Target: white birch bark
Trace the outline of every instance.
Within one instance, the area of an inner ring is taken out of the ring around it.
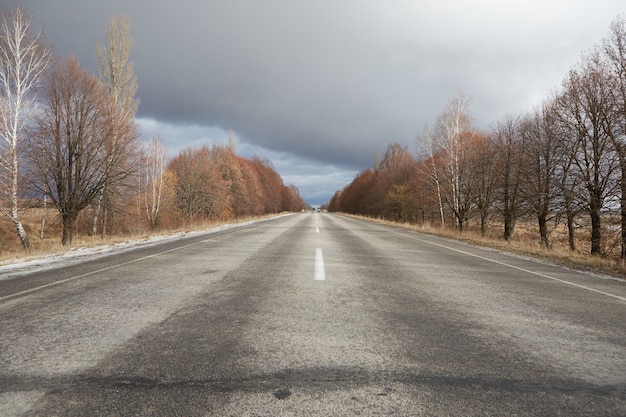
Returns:
[[[145,208],[147,217],[151,228],[156,229],[158,222],[158,218],[162,197],[164,180],[166,149],[161,139],[157,136],[152,139],[148,145],[145,157],[145,188],[144,192],[145,198]]]
[[[0,173],[2,193],[8,197],[9,206],[0,206],[14,224],[22,245],[26,249],[30,249],[30,241],[19,217],[18,178],[20,173],[18,152],[24,129],[31,116],[35,97],[34,91],[40,82],[44,71],[51,65],[51,50],[41,45],[42,32],[31,35],[29,18],[19,6],[13,15],[2,16],[0,24]]]

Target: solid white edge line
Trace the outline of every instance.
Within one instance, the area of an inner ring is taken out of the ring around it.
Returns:
[[[162,255],[191,247],[208,242],[215,239],[220,236],[214,236],[198,242],[178,247],[168,250],[139,258],[97,270],[67,278],[62,280],[56,281],[43,285],[19,292],[0,297],[0,302],[38,291],[46,288],[51,287],[75,280],[93,275],[120,267],[139,262]],[[241,229],[228,233],[228,235],[236,234],[246,230],[252,230],[249,228]],[[260,227],[256,226],[253,229]]]
[[[626,302],[626,297],[623,297],[592,288],[587,286],[550,276],[545,274],[533,271],[488,258],[458,249],[453,248],[445,245],[429,241],[413,236],[395,231],[394,230],[384,229],[393,233],[414,239],[424,243],[430,244],[434,246],[438,246],[453,251],[478,258],[496,264],[514,269],[564,284],[582,289],[616,299],[621,301]]]

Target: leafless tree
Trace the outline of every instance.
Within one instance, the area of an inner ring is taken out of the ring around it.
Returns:
[[[426,171],[427,178],[431,181],[434,186],[436,193],[438,207],[441,225],[443,227],[445,226],[444,205],[443,206],[442,190],[439,171],[440,167],[436,160],[438,160],[436,151],[437,147],[433,136],[427,126],[424,129],[424,134],[418,138],[418,146],[424,149],[427,156],[426,163],[423,165],[427,172]]]
[[[613,105],[608,107],[605,114],[605,128],[610,136],[619,158],[621,171],[620,188],[621,224],[621,259],[626,259],[626,22],[623,17],[619,17],[611,23],[609,36],[604,39],[601,48],[601,52],[606,62],[607,75],[611,86],[608,91]]]
[[[214,161],[211,157],[211,151],[206,145],[197,150],[187,148],[183,149],[168,165],[168,170],[172,172],[176,179],[175,189],[177,206],[185,222],[190,223],[200,219],[213,218],[220,218],[229,208],[224,206],[228,199],[227,188]]]
[[[565,212],[566,224],[568,232],[568,244],[571,251],[577,250],[576,235],[578,224],[577,219],[582,211],[581,196],[585,196],[586,188],[581,183],[576,173],[576,166],[575,162],[579,154],[580,142],[572,138],[571,126],[568,120],[567,112],[563,113],[562,107],[565,102],[564,93],[560,92],[555,98],[554,105],[552,108],[556,121],[558,134],[556,138],[557,140],[557,147],[561,153],[557,161],[557,170],[558,174],[557,187],[557,203],[556,205],[559,217]]]
[[[494,161],[495,152],[493,147],[486,135],[477,132],[473,137],[466,160],[468,167],[469,175],[467,175],[469,183],[468,189],[472,196],[472,200],[478,213],[481,235],[486,236],[488,219],[494,202],[497,183],[499,166]]]
[[[165,178],[166,147],[160,137],[156,136],[149,141],[144,153],[144,202],[146,213],[151,229],[156,229],[158,224],[158,219],[163,193],[163,189]]]
[[[569,148],[576,151],[573,161],[575,175],[580,183],[584,185],[586,193],[585,198],[581,200],[585,210],[589,213],[591,221],[591,255],[602,255],[602,212],[609,200],[613,197],[617,186],[616,171],[619,166],[619,157],[608,133],[605,116],[606,110],[610,104],[609,86],[605,67],[599,63],[596,51],[585,57],[581,66],[570,71],[563,84],[564,92],[559,103],[559,118],[568,132],[567,138],[575,142]]]
[[[264,158],[260,159],[256,157],[252,158],[253,165],[258,175],[262,190],[263,212],[266,213],[276,213],[281,207],[281,190],[284,185],[282,179],[275,169],[273,164],[270,159]]]
[[[448,104],[443,112],[438,118],[435,130],[435,142],[437,146],[437,153],[441,153],[443,157],[439,178],[445,183],[445,188],[442,188],[445,199],[450,206],[454,215],[457,228],[463,230],[467,212],[469,210],[470,198],[463,186],[466,180],[463,176],[463,157],[466,150],[464,140],[472,129],[471,118],[469,112],[469,100],[460,91]]]
[[[34,109],[35,91],[51,62],[51,50],[43,45],[41,32],[31,33],[31,20],[21,8],[18,7],[12,15],[2,15],[0,26],[0,192],[9,199],[8,207],[0,204],[1,209],[6,213],[16,227],[17,233],[24,249],[30,249],[30,241],[19,217],[18,185],[19,167],[19,151],[25,127],[31,120]]]
[[[508,241],[512,237],[521,206],[521,190],[523,161],[521,157],[524,149],[523,136],[520,132],[520,121],[518,117],[508,115],[503,121],[497,124],[493,133],[493,141],[496,154],[495,159],[499,165],[498,170],[499,175],[497,189],[497,195],[495,207],[501,214],[504,222],[503,238]]]
[[[135,153],[137,149],[138,130],[135,125],[134,118],[139,102],[135,97],[137,90],[137,81],[130,55],[133,43],[130,33],[130,18],[124,16],[117,19],[112,17],[106,31],[106,42],[104,46],[97,46],[97,55],[101,81],[108,93],[110,118],[112,125],[111,134],[106,145],[106,151],[110,160],[106,167],[115,171],[106,174],[107,178],[115,181],[106,181],[105,185],[95,204],[92,226],[92,233],[97,233],[98,218],[102,210],[102,236],[107,235],[107,227],[111,209],[114,207],[114,199],[120,192],[121,181],[131,175],[134,169]]]
[[[108,180],[107,173],[111,171],[107,165],[111,162],[105,149],[110,133],[111,125],[109,117],[107,93],[99,82],[97,78],[82,68],[76,59],[70,55],[64,64],[58,65],[51,75],[45,87],[41,112],[37,118],[36,129],[30,140],[30,164],[36,177],[35,183],[41,188],[41,192],[49,196],[59,212],[63,223],[62,244],[67,245],[72,242],[76,219],[80,212],[94,201]]]
[[[379,201],[378,208],[379,214],[396,221],[408,221],[412,216],[411,210],[415,203],[412,197],[412,187],[410,186],[417,168],[415,160],[410,154],[406,146],[403,146],[397,143],[390,143],[387,148],[386,151],[377,171],[378,175],[377,181],[379,185],[377,188],[380,194],[374,198]],[[369,190],[370,194],[375,193],[375,190]]]
[[[245,213],[249,204],[249,195],[238,159],[234,152],[234,140],[229,132],[229,146],[216,145],[211,148],[211,158],[220,173],[222,179],[227,188],[227,201],[225,202],[230,211],[229,216],[237,216]]]
[[[523,160],[523,171],[525,179],[523,186],[524,199],[528,202],[529,208],[533,211],[538,223],[541,245],[546,248],[550,247],[548,228],[548,222],[556,210],[555,205],[559,189],[558,185],[559,173],[563,173],[560,160],[563,156],[563,151],[559,146],[559,126],[555,112],[555,100],[545,100],[542,106],[522,119],[525,150],[522,156]]]

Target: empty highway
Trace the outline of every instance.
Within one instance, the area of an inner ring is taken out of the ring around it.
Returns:
[[[626,416],[626,283],[413,232],[327,213],[300,213],[217,232],[173,240],[73,265],[0,280],[0,416],[589,416]]]

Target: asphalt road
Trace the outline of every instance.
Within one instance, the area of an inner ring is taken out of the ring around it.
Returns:
[[[614,416],[626,416],[626,283],[398,229],[324,213],[301,213],[213,234],[173,241],[71,266],[0,281],[0,416],[6,416]]]

